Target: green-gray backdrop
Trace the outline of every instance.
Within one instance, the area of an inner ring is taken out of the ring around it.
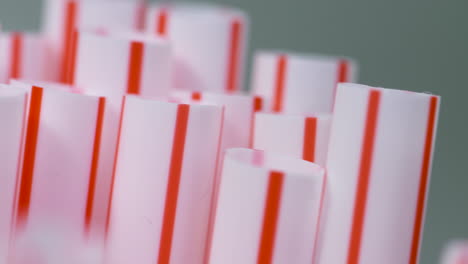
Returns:
[[[442,96],[441,112],[426,221],[421,263],[437,263],[443,245],[450,239],[468,237],[468,176],[467,172],[468,156],[468,110],[468,81],[463,77],[468,76],[468,0],[462,0],[211,0],[211,2],[224,3],[240,7],[248,12],[252,18],[252,25],[250,51],[261,49],[284,49],[307,52],[316,52],[347,55],[358,59],[361,64],[361,82],[366,84],[424,92],[428,91]],[[41,0],[0,0],[0,20],[5,30],[34,30],[39,28]]]

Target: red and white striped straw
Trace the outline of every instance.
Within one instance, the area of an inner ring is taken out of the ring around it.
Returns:
[[[49,227],[55,227],[75,231],[76,235],[85,238],[90,225],[90,212],[93,203],[95,179],[96,175],[104,108],[106,101],[104,97],[95,97],[35,86],[28,86],[30,93],[27,118],[27,128],[25,132],[24,150],[17,191],[17,204],[15,210],[15,227],[19,234],[33,229]]]
[[[236,148],[227,150],[225,157],[218,203],[216,210],[215,224],[210,254],[210,263],[311,263],[313,252],[324,178],[324,171],[321,167],[309,162],[287,156],[272,154],[257,150]]]
[[[338,88],[331,131],[327,165],[327,183],[324,203],[323,226],[319,243],[317,263],[404,263],[417,264],[418,260],[426,200],[428,189],[439,108],[439,97],[433,95],[371,87],[357,84],[340,84]]]
[[[262,150],[290,155],[324,166],[326,159],[328,147],[331,119],[331,114],[326,114],[310,116],[266,113],[256,113],[255,118],[253,148]]]
[[[78,35],[75,67],[72,71],[71,76],[71,83],[87,91],[100,92],[105,92],[109,94],[134,94],[148,96],[164,96],[168,95],[170,86],[169,84],[172,61],[172,55],[170,46],[167,41],[153,37],[145,36],[137,34],[99,34],[88,32],[79,32]]]
[[[246,54],[248,27],[248,16],[240,10],[215,5],[199,4],[164,4],[149,8],[147,19],[147,32],[169,38],[173,44],[176,61],[173,81],[173,85],[177,88],[201,91],[233,92],[242,89],[243,85],[244,58]]]
[[[273,112],[280,113],[301,114],[330,113],[332,112],[337,83],[342,82],[351,82],[356,81],[358,65],[353,61],[345,58],[323,56],[308,54],[285,53],[277,52],[260,52],[255,55],[252,82],[252,89],[254,93],[265,98],[267,109]]]
[[[12,233],[12,222],[14,218],[15,192],[21,159],[23,141],[22,137],[24,130],[25,118],[27,102],[27,95],[26,90],[13,88],[5,85],[0,85],[0,119],[2,123],[0,131],[0,171],[2,172],[0,176],[0,263],[8,263],[8,259],[10,244],[10,240]]]
[[[223,108],[219,106],[179,104],[138,98],[126,95],[120,125],[118,149],[117,149],[107,235],[107,261],[114,264],[127,263],[202,263],[205,250],[210,210],[222,122]]]
[[[98,30],[121,30],[126,31],[137,30],[141,30],[143,25],[142,20],[145,16],[145,1],[127,1],[123,0],[113,1],[95,1],[73,0],[46,0],[43,17],[43,30],[51,42],[52,48],[56,54],[51,58],[56,62],[50,65],[57,65],[56,72],[57,78],[62,82],[69,83],[68,74],[70,65],[73,59],[73,51],[74,33],[77,29]]]
[[[53,73],[49,67],[50,50],[46,39],[38,34],[15,32],[12,33],[8,33],[0,34],[0,62],[0,82],[6,82],[10,79],[14,79],[21,78],[39,80],[53,80]]]
[[[468,264],[468,241],[464,241],[460,240],[461,241],[454,241],[450,242],[444,250],[441,261],[441,264]]]

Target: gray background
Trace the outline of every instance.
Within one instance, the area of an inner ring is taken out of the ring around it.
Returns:
[[[252,28],[250,51],[265,48],[348,55],[359,60],[361,64],[361,82],[366,84],[424,92],[428,91],[442,96],[442,103],[439,127],[422,250],[421,263],[437,263],[443,245],[450,239],[468,237],[468,178],[467,171],[468,127],[467,123],[468,85],[464,77],[468,75],[468,0],[462,0],[266,0],[214,0],[209,2],[227,3],[245,9],[252,16]],[[0,0],[0,20],[5,30],[33,30],[39,28],[41,0]]]

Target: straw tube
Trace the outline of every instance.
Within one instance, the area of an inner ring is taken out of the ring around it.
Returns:
[[[121,120],[113,183],[107,235],[107,263],[202,263],[207,235],[210,210],[222,122],[223,108],[219,106],[179,104],[138,98],[133,96],[126,96]]]
[[[440,98],[434,95],[371,87],[357,84],[339,84],[330,138],[327,164],[327,182],[321,232],[317,263],[417,263],[418,259],[432,159],[437,123]]]
[[[225,157],[218,203],[216,211],[215,223],[209,263],[311,263],[312,259],[324,177],[324,170],[313,163],[290,157],[267,153],[262,151],[247,149],[229,149]]]
[[[73,76],[71,83],[87,91],[100,92],[104,92],[110,94],[135,94],[155,97],[168,95],[170,86],[169,86],[172,58],[171,47],[167,41],[153,37],[136,34],[115,33],[103,34],[84,31],[79,31],[77,38],[77,45],[75,67],[70,74]]]
[[[243,83],[244,59],[246,52],[248,29],[248,17],[242,11],[227,7],[204,4],[165,4],[152,7],[148,10],[147,29],[149,33],[167,37],[173,45],[176,61],[173,79],[173,86],[177,88],[201,91],[232,92],[242,89]]]
[[[76,237],[86,238],[90,223],[90,212],[93,202],[93,195],[100,141],[104,108],[106,102],[105,98],[89,96],[35,86],[29,86],[30,93],[25,135],[23,156],[17,193],[17,202],[15,218],[15,227],[18,234],[28,232],[32,230],[55,229],[71,230]]]

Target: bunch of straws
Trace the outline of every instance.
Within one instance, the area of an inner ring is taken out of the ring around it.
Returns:
[[[250,93],[241,93],[250,20],[244,12],[229,7],[201,4],[168,4],[150,5],[144,2],[119,0],[46,0],[42,33],[4,33],[0,35],[0,82],[6,82],[0,88],[0,263],[104,263],[108,264],[193,263],[232,264],[249,263],[317,263],[321,264],[360,263],[417,263],[419,254],[436,131],[440,98],[434,95],[379,88],[356,84],[358,64],[349,58],[261,50],[255,55]]]

